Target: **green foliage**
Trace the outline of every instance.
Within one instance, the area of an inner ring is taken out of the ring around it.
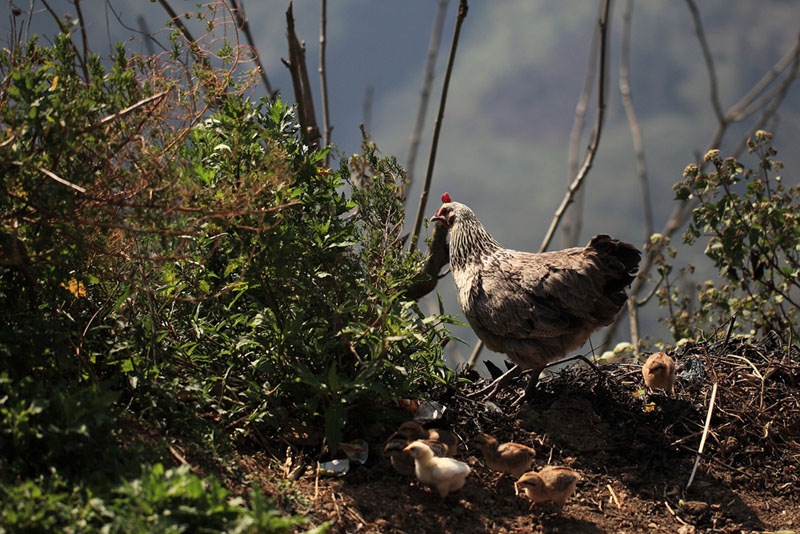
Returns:
[[[446,316],[426,317],[404,292],[419,276],[422,254],[403,252],[403,206],[398,193],[405,174],[394,158],[382,158],[368,142],[363,153],[335,170],[322,168],[326,151],[311,152],[301,141],[293,109],[279,100],[252,102],[243,96],[243,77],[235,78],[237,51],[223,44],[218,57],[228,70],[219,70],[209,61],[189,62],[182,72],[174,63],[129,56],[120,44],[107,62],[91,55],[80,59],[69,35],[60,35],[51,47],[32,43],[0,52],[0,125],[2,129],[0,164],[0,479],[3,521],[13,531],[108,529],[112,531],[285,531],[298,521],[280,514],[256,491],[246,505],[233,499],[215,478],[201,480],[184,469],[140,469],[139,465],[172,462],[164,435],[192,440],[222,466],[231,447],[304,428],[320,431],[329,450],[373,420],[382,418],[394,397],[418,397],[453,377],[442,361]]]
[[[705,162],[713,166],[713,171],[705,172],[695,165],[689,165],[684,172],[685,179],[675,186],[678,200],[696,199],[698,206],[694,209],[692,221],[684,235],[684,241],[690,245],[702,238],[708,238],[704,253],[713,261],[722,279],[721,283],[709,281],[697,286],[698,296],[696,305],[685,295],[662,288],[661,302],[675,307],[671,314],[671,327],[676,337],[688,336],[691,329],[703,325],[719,326],[735,314],[738,325],[748,325],[752,333],[781,332],[798,327],[798,290],[800,286],[800,186],[785,187],[780,176],[775,175],[783,166],[773,159],[778,152],[771,146],[772,135],[759,130],[748,142],[748,148],[759,157],[758,171],[745,170],[744,166],[733,158],[722,159],[717,149],[705,155]],[[669,269],[667,262],[661,261],[661,269]]]
[[[248,504],[241,497],[235,497],[213,477],[201,478],[191,473],[187,465],[167,470],[160,464],[144,467],[139,477],[125,481],[103,498],[79,487],[71,487],[67,481],[55,472],[47,478],[30,479],[18,484],[0,485],[0,532],[30,533],[39,532],[88,532],[128,533],[143,532],[166,533],[196,532],[213,533],[256,533],[277,534],[293,532],[295,527],[303,523],[303,519],[283,516],[276,511],[274,504],[257,489],[251,490]],[[312,532],[319,533],[327,531],[327,523]]]

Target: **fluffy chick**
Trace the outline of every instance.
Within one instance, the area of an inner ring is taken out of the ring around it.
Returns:
[[[674,386],[676,378],[675,373],[675,364],[672,358],[663,352],[658,352],[651,355],[642,367],[642,372],[645,383],[648,387],[653,388],[663,389],[671,394],[674,394]]]
[[[532,500],[534,505],[539,502],[552,501],[563,507],[567,499],[575,492],[577,483],[580,479],[580,475],[575,471],[566,467],[548,466],[537,473],[533,471],[523,474],[515,484],[518,492],[521,488],[528,498]]]
[[[407,438],[395,432],[387,441],[384,447],[384,454],[389,458],[392,465],[397,472],[403,475],[413,475],[415,471],[415,462],[411,455],[403,450],[411,443]],[[431,448],[435,456],[441,457],[446,456],[447,448],[443,443],[431,440],[421,440]]]
[[[458,438],[455,434],[446,430],[438,429],[426,429],[421,425],[414,421],[406,421],[399,426],[396,434],[403,436],[410,442],[417,440],[431,440],[441,442],[447,448],[446,456],[453,456],[457,453]]]
[[[415,473],[418,480],[424,484],[434,487],[443,499],[450,492],[460,489],[464,484],[466,478],[472,470],[466,463],[447,457],[436,457],[430,447],[422,441],[417,440],[408,445],[404,450],[414,458],[415,464]]]
[[[473,438],[472,444],[482,452],[487,466],[491,469],[505,474],[506,473],[518,478],[531,469],[535,454],[534,449],[524,445],[512,442],[500,444],[497,439],[486,433],[481,433]]]

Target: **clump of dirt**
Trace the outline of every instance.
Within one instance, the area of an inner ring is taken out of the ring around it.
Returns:
[[[688,344],[671,354],[679,366],[675,398],[660,391],[645,391],[638,363],[627,362],[601,365],[598,372],[585,365],[572,365],[541,379],[535,396],[521,407],[511,406],[525,387],[522,379],[490,402],[469,397],[486,383],[482,380],[434,392],[433,398],[447,407],[444,418],[434,424],[454,431],[462,441],[458,458],[474,468],[463,489],[443,499],[411,478],[396,473],[381,452],[380,438],[370,443],[370,460],[338,478],[321,477],[311,468],[297,480],[298,498],[317,525],[332,519],[331,532],[425,533],[430,532],[476,533],[549,532],[589,533],[610,532],[729,532],[777,530],[800,531],[800,471],[800,347],[784,348],[777,338],[768,338],[757,345],[735,340]],[[477,432],[488,432],[502,441],[517,441],[537,450],[535,470],[549,464],[570,466],[582,475],[577,492],[562,510],[549,503],[535,506],[514,492],[513,480],[487,470],[479,452],[467,445]],[[715,384],[716,391],[704,449],[691,486],[686,488],[696,461]],[[242,462],[256,472],[265,462]]]

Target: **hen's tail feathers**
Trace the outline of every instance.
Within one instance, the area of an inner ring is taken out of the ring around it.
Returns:
[[[603,234],[592,237],[588,247],[596,250],[607,266],[610,275],[607,280],[605,288],[607,295],[620,293],[624,303],[625,297],[625,289],[632,283],[636,276],[641,258],[641,252],[632,245],[620,241]]]

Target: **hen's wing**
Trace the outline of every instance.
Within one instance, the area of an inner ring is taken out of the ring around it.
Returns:
[[[598,295],[596,275],[587,262],[582,248],[574,248],[551,253],[535,254],[505,250],[496,252],[474,275],[468,297],[467,316],[481,328],[496,336],[522,338],[557,337],[573,331],[592,318]]]

